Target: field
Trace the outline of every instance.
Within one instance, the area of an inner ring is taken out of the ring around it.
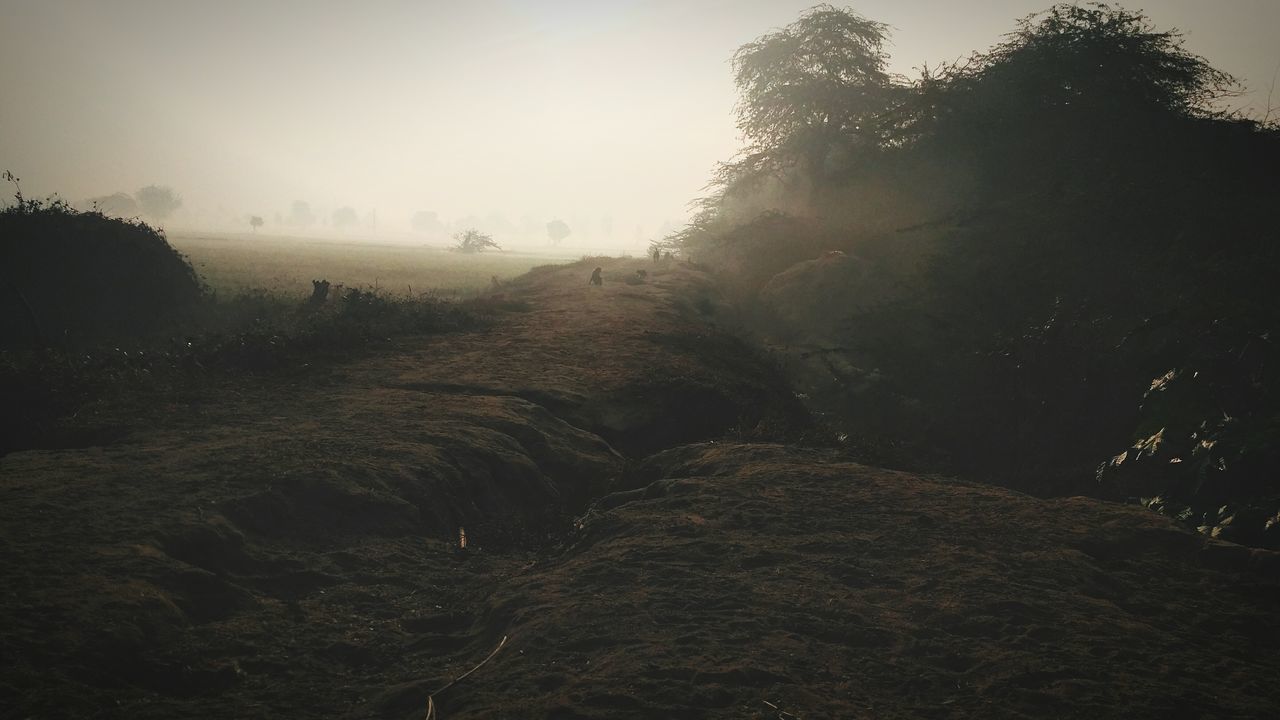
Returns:
[[[309,295],[315,278],[352,288],[373,289],[400,296],[430,292],[441,296],[474,294],[489,287],[494,277],[502,281],[518,276],[535,266],[563,262],[572,258],[550,252],[490,252],[468,255],[429,246],[275,236],[175,232],[168,235],[169,242],[187,257],[199,275],[219,296],[232,296],[255,290],[265,290],[286,295]]]
[[[273,371],[216,373],[188,364],[183,385],[151,387],[144,379],[126,401],[92,403],[71,417],[62,442],[0,455],[0,704],[5,717],[264,720],[278,718],[482,719],[781,718],[1272,718],[1280,701],[1280,554],[1210,539],[1143,508],[1076,497],[1045,500],[1001,488],[856,464],[807,414],[773,363],[721,329],[725,305],[712,276],[686,263],[594,258],[533,272],[509,282],[483,322],[457,331],[389,337],[374,352],[315,358]],[[603,285],[584,282],[599,264]]]

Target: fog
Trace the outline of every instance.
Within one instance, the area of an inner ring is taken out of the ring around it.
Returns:
[[[164,223],[169,228],[249,231],[249,217],[263,217],[262,232],[343,235],[417,241],[473,225],[496,235],[506,246],[547,244],[546,223],[562,218],[573,231],[563,242],[633,252],[684,222],[717,161],[730,159],[741,143],[732,118],[735,96],[727,61],[738,46],[797,17],[811,2],[478,2],[464,5],[423,2],[220,2],[3,0],[0,48],[0,167],[18,174],[29,197],[57,193],[74,203],[154,185],[173,187],[184,202]],[[1235,105],[1262,114],[1280,55],[1272,34],[1280,24],[1280,3],[1268,0],[1209,3],[1196,0],[1148,0],[1143,6],[1158,25],[1187,30],[1187,47],[1238,77],[1253,91]],[[1048,0],[971,3],[874,0],[852,5],[860,13],[893,26],[892,69],[902,74],[989,47],[1022,16],[1049,6]]]

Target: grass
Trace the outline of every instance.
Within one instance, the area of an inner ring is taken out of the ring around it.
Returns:
[[[503,253],[460,254],[434,248],[270,237],[175,234],[168,241],[188,258],[212,295],[179,312],[152,332],[87,344],[56,343],[47,347],[0,351],[0,396],[14,399],[17,410],[0,417],[0,453],[57,441],[61,423],[91,401],[110,397],[145,404],[150,397],[201,385],[205,377],[289,373],[373,351],[397,337],[455,331],[482,325],[492,313],[512,310],[510,304],[476,296],[491,286],[491,278],[508,279],[549,261],[546,255]],[[312,291],[311,279],[326,279],[345,288],[331,292],[328,302],[314,306],[304,300]]]
[[[376,289],[381,293],[399,296],[418,295],[429,292],[439,297],[471,297],[490,287],[493,276],[502,281],[522,274],[535,266],[566,258],[526,252],[491,252],[465,254],[419,245],[312,239],[262,235],[223,235],[172,232],[168,237],[170,243],[187,257],[209,288],[221,297],[261,291],[295,297],[310,295],[314,278],[351,288]]]

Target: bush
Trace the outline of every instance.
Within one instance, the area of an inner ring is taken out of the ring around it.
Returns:
[[[501,250],[500,246],[495,242],[491,236],[474,229],[468,229],[453,236],[457,244],[453,249],[458,252],[469,253],[481,252],[489,248]]]
[[[694,223],[669,239],[695,258],[712,260],[734,298],[787,289],[761,309],[785,311],[778,331],[767,316],[751,319],[776,339],[810,326],[826,330],[821,349],[800,356],[824,380],[822,400],[850,431],[942,461],[939,468],[1040,493],[1153,498],[1200,523],[1280,527],[1280,388],[1273,334],[1280,321],[1280,246],[1275,241],[1274,199],[1280,191],[1280,126],[1222,114],[1216,103],[1236,90],[1234,80],[1183,48],[1178,33],[1158,31],[1143,14],[1092,3],[1062,4],[1022,21],[993,49],[898,86],[897,101],[847,134],[848,153],[824,157],[836,172],[798,177],[744,160],[724,167]],[[847,275],[783,270],[800,255],[841,248],[861,266]],[[1098,477],[1094,470],[1133,443],[1133,448]],[[1169,381],[1143,398],[1153,379],[1169,374]],[[873,281],[900,292],[872,293]],[[780,209],[804,219],[783,221]],[[824,286],[839,279],[848,292]],[[865,128],[879,127],[873,143]]]
[[[169,245],[162,232],[142,222],[109,217],[99,212],[80,212],[61,201],[24,200],[19,193],[17,205],[0,211],[0,332],[0,347],[27,347],[50,344],[79,346],[98,341],[140,337],[174,312],[200,301],[202,293],[197,276],[184,258]]]

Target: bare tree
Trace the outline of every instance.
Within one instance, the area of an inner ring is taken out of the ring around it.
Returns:
[[[466,253],[477,253],[489,248],[501,250],[500,246],[495,242],[491,236],[474,229],[468,229],[453,236],[457,244],[453,250]]]

